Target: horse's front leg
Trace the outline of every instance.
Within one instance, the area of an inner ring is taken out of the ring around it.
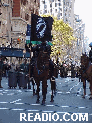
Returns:
[[[54,96],[55,92],[56,94],[56,85],[55,78],[51,78],[50,80],[51,84],[51,88],[52,92],[51,97],[51,101],[49,102],[54,102],[54,98],[53,100]],[[53,94],[53,92],[54,92],[54,93]]]
[[[83,98],[85,98],[86,92],[86,80],[83,80],[83,87],[84,91]]]
[[[39,103],[39,98],[40,98],[39,94],[40,90],[40,81],[38,80],[36,80],[37,89],[36,94],[37,92],[37,99],[36,103]]]
[[[90,81],[90,98],[88,99],[92,99],[92,78]]]
[[[42,105],[44,105],[46,100],[47,88],[47,79],[44,79],[42,82],[42,94],[43,96]]]
[[[31,82],[32,80],[33,90],[33,97],[35,95],[35,91],[34,86],[35,85],[34,78],[32,78]]]

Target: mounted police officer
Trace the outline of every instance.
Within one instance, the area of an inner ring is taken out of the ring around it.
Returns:
[[[31,66],[30,64],[31,68],[30,77],[33,77],[33,70],[35,63],[36,59],[38,56],[40,51],[48,52],[49,57],[51,53],[51,46],[46,43],[48,42],[44,41],[42,43],[37,45],[33,47],[31,47],[31,51],[33,52],[33,57],[31,59],[31,64],[30,62]]]
[[[88,64],[92,64],[92,41],[89,45],[89,46],[91,49],[89,52],[89,57],[90,63]]]

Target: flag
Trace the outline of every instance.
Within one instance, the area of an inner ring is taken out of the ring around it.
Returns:
[[[53,21],[53,18],[49,16],[50,17],[43,17],[33,14],[31,16],[31,40],[34,41],[52,41],[52,37],[51,33]]]
[[[27,24],[27,28],[26,35],[26,44],[30,44],[31,32],[31,25]]]

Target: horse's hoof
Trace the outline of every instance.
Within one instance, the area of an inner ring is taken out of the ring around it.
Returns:
[[[54,100],[49,101],[52,102],[54,102]]]
[[[56,95],[56,93],[58,92],[54,92],[55,97]]]
[[[37,95],[37,92],[34,94]]]
[[[85,96],[84,95],[81,97],[85,99]]]
[[[31,87],[28,87],[28,89],[31,89]]]
[[[40,103],[39,99],[38,101],[37,99],[36,103]]]
[[[33,96],[35,96],[35,93],[33,93]]]
[[[45,100],[44,102],[43,100],[41,105],[45,105]]]
[[[89,100],[92,100],[92,97],[90,97]]]

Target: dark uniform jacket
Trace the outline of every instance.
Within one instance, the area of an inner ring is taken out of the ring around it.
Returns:
[[[1,59],[0,64],[0,79],[2,79],[2,75],[3,67],[3,61]]]
[[[30,73],[29,72],[29,64],[26,64],[24,63],[20,65],[20,69],[26,74]]]
[[[89,59],[91,62],[92,64],[92,50],[90,50],[89,55]]]

